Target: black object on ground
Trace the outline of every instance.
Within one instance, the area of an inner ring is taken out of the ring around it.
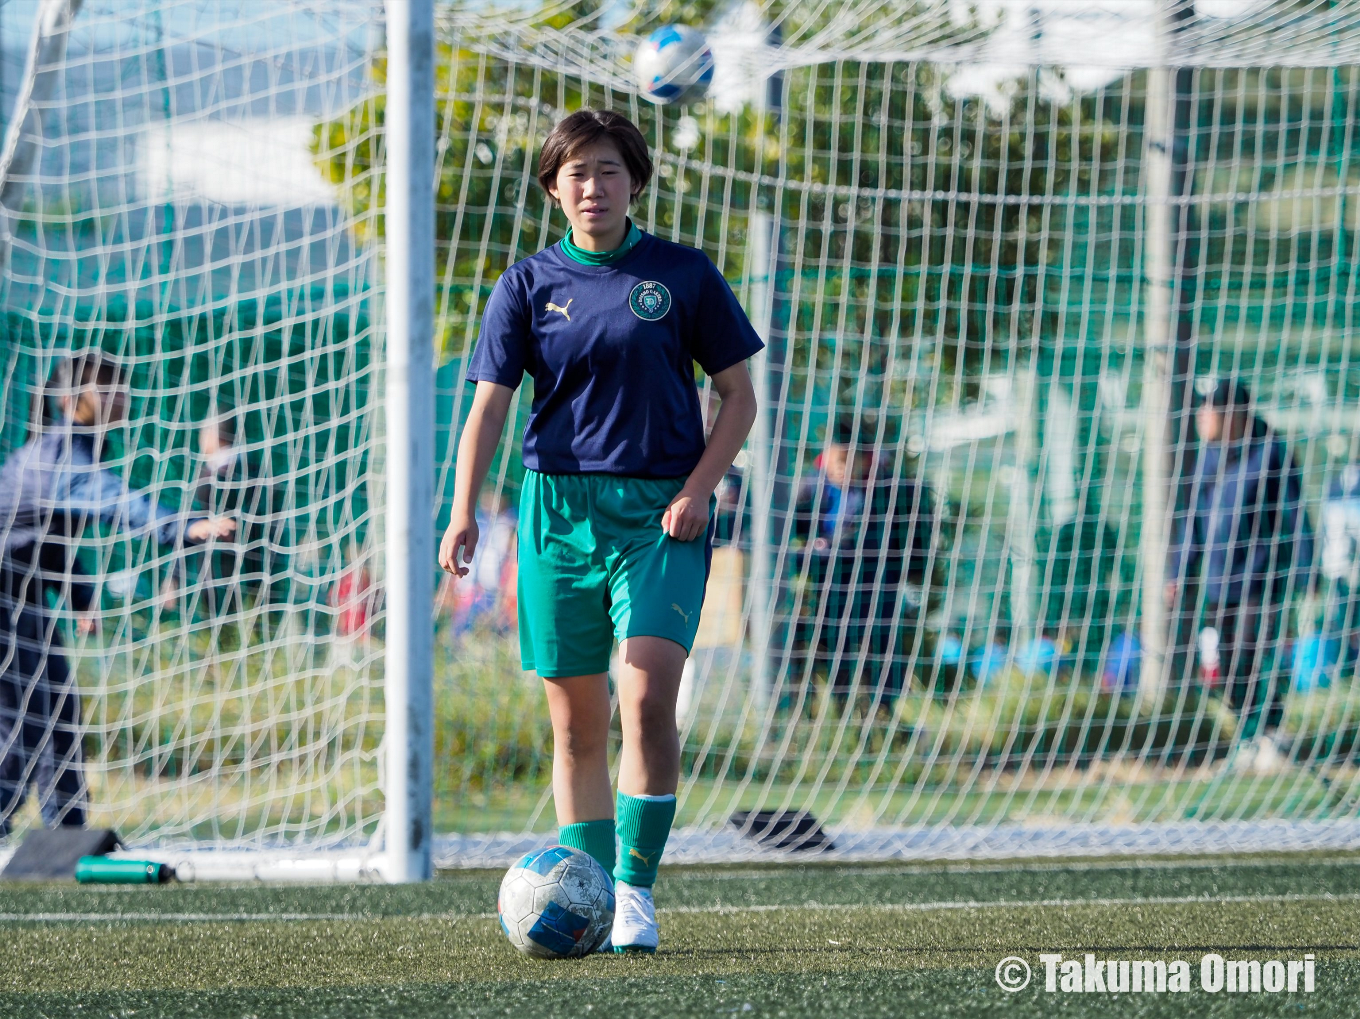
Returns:
[[[76,863],[81,857],[105,855],[122,845],[113,829],[89,829],[70,827],[59,827],[52,829],[34,829],[29,831],[0,875],[0,880],[35,881],[74,880]]]
[[[836,848],[816,819],[807,811],[760,810],[751,812],[738,810],[730,816],[729,823],[744,836],[767,848],[791,851],[826,851]]]

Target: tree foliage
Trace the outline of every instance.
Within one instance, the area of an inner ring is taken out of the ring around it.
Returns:
[[[1061,263],[1063,224],[1050,196],[1084,194],[1116,185],[1107,170],[1120,159],[1118,112],[1090,101],[1058,102],[1044,95],[1037,76],[1017,84],[1007,109],[998,111],[975,99],[950,97],[946,71],[931,64],[839,61],[784,71],[781,112],[761,108],[756,95],[736,111],[710,102],[686,109],[641,103],[636,96],[505,55],[510,46],[490,46],[493,27],[455,20],[438,50],[438,172],[436,228],[441,306],[446,356],[466,353],[481,304],[504,268],[560,237],[566,227],[533,180],[536,151],[559,117],[584,105],[619,108],[634,118],[654,146],[658,173],[635,213],[641,225],[659,234],[704,248],[737,287],[750,272],[747,230],[752,209],[778,210],[782,220],[781,324],[791,336],[791,364],[812,374],[835,371],[832,357],[887,375],[911,350],[926,345],[941,368],[1006,359],[1014,346],[1028,341],[1046,269]],[[383,189],[376,156],[385,103],[381,96],[317,129],[317,155],[356,213],[369,212]],[[639,5],[626,29],[640,33],[669,20],[711,25],[716,4],[702,0]],[[550,7],[535,28],[555,31],[590,11]],[[386,72],[381,57],[372,70],[380,83]]]

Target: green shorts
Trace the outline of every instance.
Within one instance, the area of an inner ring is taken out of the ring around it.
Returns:
[[[548,679],[607,672],[614,641],[639,636],[663,637],[691,650],[697,632],[711,554],[715,501],[710,501],[710,527],[701,537],[687,543],[667,536],[661,529],[662,514],[684,485],[684,478],[656,480],[596,474],[554,475],[526,471],[521,495],[518,531],[518,615],[522,667]]]

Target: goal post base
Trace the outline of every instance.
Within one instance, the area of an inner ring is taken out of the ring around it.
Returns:
[[[1075,861],[1101,859],[1238,855],[1250,853],[1341,852],[1360,850],[1360,819],[1310,822],[1273,820],[1135,825],[1011,825],[905,829],[827,829],[835,848],[804,852],[766,848],[730,827],[718,829],[683,828],[672,832],[664,859],[675,866],[741,863],[826,863],[847,864],[1009,861]],[[172,866],[180,883],[344,884],[392,882],[384,852],[358,849],[326,850],[195,849],[187,847],[133,848],[110,853],[109,860],[130,859],[163,863]],[[524,833],[439,834],[433,841],[436,870],[501,869],[529,852],[556,844],[556,832]],[[0,849],[1,868],[14,848]]]
[[[130,858],[164,863],[172,867],[179,882],[273,883],[282,884],[382,883],[388,880],[385,854],[350,851],[323,852],[252,850],[135,849],[111,854],[110,859]]]

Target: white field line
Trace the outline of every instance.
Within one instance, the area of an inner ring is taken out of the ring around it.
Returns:
[[[1208,905],[1305,902],[1359,902],[1360,893],[1335,895],[1326,893],[1306,894],[1289,893],[1272,895],[1091,898],[1032,900],[964,900],[909,903],[883,903],[849,904],[808,902],[778,905],[729,905],[659,908],[657,914],[731,914],[813,910],[884,912],[927,912],[957,910],[1007,909],[1031,907],[1058,908],[1094,907],[1107,908],[1146,905]],[[496,913],[435,913],[386,915],[342,913],[188,913],[48,912],[44,913],[0,913],[0,923],[87,922],[367,922],[383,920],[450,920],[495,919]]]
[[[359,914],[289,913],[238,913],[104,912],[50,912],[46,913],[0,913],[0,922],[114,922],[121,921],[227,922],[300,921],[351,921],[381,919],[382,917]],[[431,916],[422,915],[410,917],[414,919],[427,919]]]

